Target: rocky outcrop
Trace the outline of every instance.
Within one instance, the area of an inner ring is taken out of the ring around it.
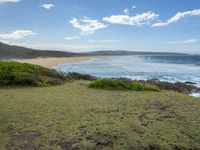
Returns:
[[[200,92],[200,88],[199,88],[193,85],[196,83],[188,82],[182,83],[180,82],[172,83],[159,81],[158,79],[152,79],[150,80],[146,80],[148,81],[141,80],[140,82],[144,83],[148,83],[156,86],[162,90],[170,90],[183,93],[189,94],[193,93],[197,93]]]

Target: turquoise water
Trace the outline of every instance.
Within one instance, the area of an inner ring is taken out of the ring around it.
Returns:
[[[152,56],[114,56],[98,57],[87,61],[77,62],[69,64],[62,64],[52,67],[60,71],[66,72],[74,72],[85,73],[93,75],[99,77],[125,77],[133,79],[145,79],[143,80],[149,79],[156,78],[162,81],[175,82],[179,81],[184,82],[188,81],[196,83],[196,85],[200,87],[200,56],[196,55],[196,56],[189,55],[185,56],[156,56],[150,55]]]

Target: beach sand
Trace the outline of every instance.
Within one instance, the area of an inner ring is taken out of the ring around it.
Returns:
[[[94,57],[85,56],[81,56],[79,57],[71,57],[55,58],[42,58],[26,59],[17,59],[13,61],[15,61],[23,63],[28,63],[38,65],[49,68],[56,65],[66,63],[70,63],[74,62],[85,61],[90,59]]]

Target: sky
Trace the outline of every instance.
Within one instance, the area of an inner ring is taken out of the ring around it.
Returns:
[[[141,51],[166,52],[179,52],[196,54],[200,54],[200,0],[0,0],[0,41],[8,44],[28,47],[37,49],[48,50],[57,50],[77,52],[103,50],[118,50]]]

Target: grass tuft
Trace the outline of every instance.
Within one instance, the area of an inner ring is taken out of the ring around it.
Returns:
[[[114,79],[107,78],[103,79],[99,79],[94,81],[89,84],[89,87],[94,88],[109,90],[125,90],[142,91],[155,91],[159,92],[160,90],[159,88],[153,85],[149,84],[140,83],[139,81],[134,81],[126,79]]]

